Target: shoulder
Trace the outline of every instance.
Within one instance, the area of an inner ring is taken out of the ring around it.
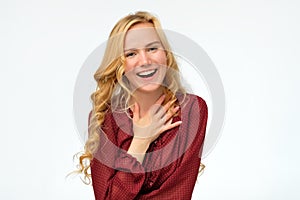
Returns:
[[[101,119],[100,121],[102,122],[100,126],[102,127],[100,128],[106,127],[104,126],[109,126],[111,129],[112,125],[113,127],[115,123],[113,116],[113,115],[110,109],[109,108],[106,112],[102,113],[94,113],[93,110],[90,111],[88,117],[88,124],[89,126],[92,122],[92,118],[93,120],[97,118],[99,121],[99,116]]]
[[[207,110],[207,104],[205,100],[201,97],[195,94],[187,93],[184,95],[185,94],[181,94],[177,97],[179,97],[179,101],[181,102],[183,108],[184,107],[189,108],[194,110],[194,109],[198,110],[199,109],[203,111],[204,110],[208,111]]]
[[[190,98],[198,101],[199,103],[203,104],[207,105],[206,104],[205,100],[201,97],[195,94],[187,93],[186,96]]]

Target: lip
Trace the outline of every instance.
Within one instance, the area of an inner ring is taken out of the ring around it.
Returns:
[[[156,78],[158,75],[159,69],[157,68],[152,68],[150,69],[142,70],[136,73],[136,78],[137,76],[139,80],[148,81],[155,79],[156,79]],[[139,75],[137,74],[141,73],[148,72],[150,71],[154,71],[153,75],[149,77],[142,77]]]
[[[154,70],[158,70],[158,68],[149,68],[151,69],[147,69],[136,72],[136,75],[140,73],[146,72]]]

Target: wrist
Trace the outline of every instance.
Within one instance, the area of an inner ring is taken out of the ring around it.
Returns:
[[[146,153],[147,150],[150,144],[150,141],[148,139],[144,138],[139,138],[133,137],[132,141],[128,150],[128,152],[138,154],[142,154]]]

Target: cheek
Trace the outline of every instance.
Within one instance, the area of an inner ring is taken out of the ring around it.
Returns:
[[[129,72],[130,71],[134,68],[134,66],[133,62],[127,61],[125,63],[125,69],[124,67],[125,72]]]
[[[167,58],[165,52],[160,52],[160,53],[157,58],[157,61],[160,63],[158,64],[165,65],[166,67],[167,63]]]

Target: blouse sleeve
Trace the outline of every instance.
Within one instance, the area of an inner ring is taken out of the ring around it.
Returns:
[[[206,102],[201,98],[197,96],[198,104],[195,100],[190,109],[189,121],[196,124],[192,125],[198,126],[196,135],[191,144],[185,152],[180,158],[176,169],[173,173],[160,187],[158,192],[153,191],[150,199],[166,199],[187,200],[191,200],[192,194],[199,171],[199,166],[200,168],[202,150],[205,136],[207,120],[208,114]],[[186,142],[187,138],[183,138],[181,142]],[[191,121],[194,119],[198,119],[197,122]],[[199,105],[199,108],[195,107]],[[189,134],[188,132],[185,134]]]
[[[104,126],[102,134],[100,134],[100,144],[98,150],[93,159],[91,163],[91,168],[92,182],[95,198],[97,200],[134,199],[137,195],[141,189],[145,179],[145,176],[143,166],[132,156],[125,151],[121,149],[117,148],[118,141],[117,140],[117,133],[119,130],[114,122],[113,118],[107,113],[103,124]]]

